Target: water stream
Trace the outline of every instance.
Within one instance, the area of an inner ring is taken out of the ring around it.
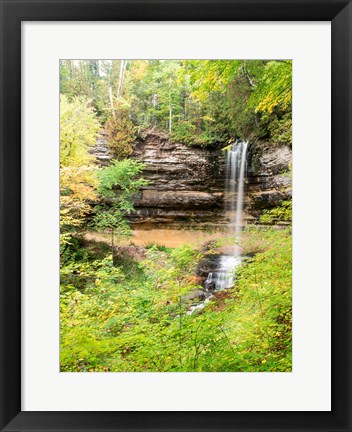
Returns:
[[[214,286],[215,290],[220,290],[232,287],[234,284],[234,278],[235,268],[241,264],[241,250],[240,243],[242,227],[242,221],[244,194],[244,185],[246,174],[246,158],[248,142],[244,141],[237,141],[226,151],[226,169],[225,192],[224,200],[225,202],[225,210],[229,218],[229,235],[235,237],[235,242],[230,255],[222,255],[219,260],[219,264],[215,272],[209,273],[206,283],[206,287]]]
[[[230,288],[234,286],[236,269],[242,262],[240,242],[243,225],[242,216],[243,212],[244,190],[244,185],[246,176],[247,162],[246,158],[247,152],[248,142],[244,141],[236,141],[226,152],[226,169],[225,192],[224,200],[225,204],[225,211],[229,219],[228,230],[230,237],[234,236],[235,241],[230,254],[220,256],[216,267],[213,271],[209,273],[204,285],[206,291],[208,295],[207,301],[211,298],[213,292]],[[201,303],[190,307],[189,313],[191,314],[205,305]]]

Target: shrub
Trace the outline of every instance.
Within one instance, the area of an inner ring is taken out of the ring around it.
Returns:
[[[135,140],[137,136],[136,133],[136,129],[132,122],[129,119],[126,114],[121,113],[116,115],[116,117],[111,117],[109,121],[106,123],[106,127],[108,135],[107,143],[113,152],[115,157],[119,159],[123,159],[131,155],[133,150],[131,145]]]
[[[282,201],[281,205],[272,209],[268,210],[264,210],[260,218],[260,222],[264,224],[271,224],[276,223],[281,221],[288,222],[292,222],[292,200],[285,200],[287,201]]]

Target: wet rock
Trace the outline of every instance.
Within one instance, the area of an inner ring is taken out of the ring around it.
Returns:
[[[183,302],[187,302],[191,300],[197,300],[195,299],[204,300],[206,297],[206,293],[202,290],[193,290],[181,297],[181,301]]]
[[[221,259],[222,254],[208,254],[203,256],[201,260],[199,262],[196,269],[196,274],[202,281],[203,286],[205,286],[205,282],[208,277],[209,273],[214,273],[219,267],[220,257]]]

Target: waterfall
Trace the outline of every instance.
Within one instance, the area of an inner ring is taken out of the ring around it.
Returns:
[[[246,155],[248,142],[244,141],[237,141],[226,151],[226,169],[225,192],[225,211],[228,213],[230,220],[229,224],[230,234],[235,236],[235,242],[233,253],[234,257],[240,254],[240,249],[238,245],[240,238],[242,227],[243,199],[244,195],[244,183],[246,171]]]
[[[235,237],[235,242],[230,255],[222,255],[219,260],[219,265],[215,272],[210,273],[206,282],[208,286],[212,283],[215,290],[220,290],[228,288],[234,285],[234,275],[235,269],[241,262],[241,249],[239,245],[241,236],[242,226],[243,201],[244,197],[244,185],[246,173],[246,157],[248,142],[244,141],[236,141],[226,152],[226,163],[225,200],[225,211],[229,218],[229,235]]]

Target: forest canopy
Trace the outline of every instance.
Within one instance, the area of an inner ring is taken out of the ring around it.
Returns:
[[[292,62],[288,60],[114,60],[62,60],[60,66],[60,92],[71,102],[84,99],[90,101],[90,105],[101,125],[107,128],[109,135],[109,143],[118,158],[127,157],[131,151],[130,145],[138,135],[150,127],[169,132],[171,139],[195,145],[205,145],[215,143],[225,143],[234,137],[246,139],[267,138],[274,143],[291,143],[292,111]]]

